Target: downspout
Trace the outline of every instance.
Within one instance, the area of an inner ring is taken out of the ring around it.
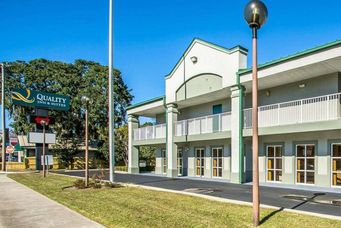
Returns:
[[[242,183],[244,182],[244,140],[243,136],[244,120],[244,113],[243,109],[244,105],[244,88],[240,83],[240,76],[237,72],[236,77],[237,75],[237,84],[240,91],[239,92],[240,99],[239,100],[239,168],[240,166],[239,175],[239,182]]]

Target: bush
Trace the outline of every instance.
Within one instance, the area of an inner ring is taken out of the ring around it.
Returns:
[[[85,189],[86,188],[85,181],[82,179],[77,179],[74,183],[74,187],[78,189]]]
[[[110,188],[116,188],[123,187],[119,184],[109,182],[105,182],[104,186],[105,184],[105,187]]]
[[[102,184],[100,183],[94,183],[93,186],[94,189],[98,189],[102,188]]]

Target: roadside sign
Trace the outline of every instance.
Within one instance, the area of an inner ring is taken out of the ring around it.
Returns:
[[[12,146],[7,146],[6,149],[6,153],[9,153],[10,154],[14,152],[14,147]]]
[[[45,165],[53,165],[53,155],[45,155]],[[41,161],[43,161],[44,160],[42,155],[41,157]]]
[[[29,132],[28,137],[29,144],[30,143],[43,143],[44,135],[42,132]],[[56,134],[52,133],[45,133],[45,143],[48,144],[55,144],[56,142]]]
[[[11,94],[13,95],[11,96],[13,104],[17,105],[34,107],[38,107],[50,109],[66,111],[69,110],[70,106],[70,97],[62,95],[37,91],[26,89],[12,89]]]
[[[18,139],[16,138],[10,138],[9,140],[11,145],[14,146],[18,144]]]

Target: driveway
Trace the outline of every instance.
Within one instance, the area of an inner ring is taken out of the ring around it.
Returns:
[[[115,173],[115,180],[119,182],[128,183],[174,190],[191,192],[218,197],[248,202],[252,202],[252,186],[248,184],[237,184],[227,183],[220,181],[212,181],[191,179],[181,177],[172,179],[170,178],[160,176],[143,174],[132,175],[134,174]],[[261,196],[261,203],[272,206],[317,213],[337,216],[341,216],[341,193],[332,193],[317,191],[311,191],[272,187],[260,186]],[[58,171],[58,173],[67,175],[83,177],[85,171]],[[94,174],[100,171],[90,171],[90,177]],[[108,171],[105,171],[106,179],[108,179]],[[330,203],[334,200],[334,204]]]

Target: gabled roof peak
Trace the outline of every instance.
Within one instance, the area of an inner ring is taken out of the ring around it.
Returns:
[[[200,38],[194,38],[190,44],[177,62],[176,64],[168,75],[166,75],[166,79],[170,77],[178,67],[179,66],[181,62],[195,44],[198,43],[205,46],[215,49],[215,50],[224,52],[228,54],[230,54],[236,51],[240,51],[246,54],[248,53],[248,49],[245,48],[239,45],[236,46],[231,48],[227,48],[204,40]]]

